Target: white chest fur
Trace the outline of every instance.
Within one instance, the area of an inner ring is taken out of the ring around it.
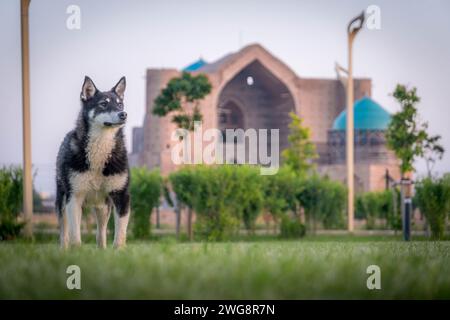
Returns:
[[[97,200],[104,201],[104,197],[109,193],[116,190],[121,190],[126,184],[128,176],[128,172],[107,176],[102,173],[106,163],[110,157],[116,142],[115,137],[118,129],[110,128],[98,128],[94,126],[89,133],[89,138],[87,146],[87,156],[89,163],[89,170],[84,172],[71,172],[70,177],[71,188],[74,194],[82,197],[86,197],[88,201],[96,202]]]
[[[99,171],[103,170],[105,164],[108,160],[115,145],[116,141],[115,137],[118,129],[112,128],[106,128],[98,127],[94,125],[89,131],[87,149],[87,155],[90,166],[90,170],[95,171]]]
[[[72,190],[76,193],[80,193],[92,191],[104,192],[109,193],[109,192],[122,189],[125,185],[127,180],[127,172],[122,173],[108,176],[104,176],[100,171],[100,173],[92,171],[88,171],[80,173],[72,173],[70,178]]]

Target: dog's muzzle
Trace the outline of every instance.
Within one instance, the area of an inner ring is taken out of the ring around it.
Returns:
[[[122,125],[126,123],[127,115],[127,113],[123,111],[117,114],[117,116],[119,120],[116,122],[104,122],[104,125],[108,127],[117,126],[118,126]]]

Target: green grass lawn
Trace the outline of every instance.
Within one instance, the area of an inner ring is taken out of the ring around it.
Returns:
[[[393,238],[321,237],[314,237],[295,241],[284,241],[265,239],[258,241],[240,241],[216,243],[177,243],[170,239],[142,242],[130,242],[126,249],[117,251],[110,249],[103,251],[97,250],[92,242],[78,249],[62,252],[55,243],[40,243],[30,244],[18,242],[0,243],[0,298],[51,299],[55,298],[72,299],[110,298],[117,299],[311,299],[325,298],[350,299],[450,298],[450,241],[434,242],[420,241],[405,243]],[[80,265],[82,290],[69,291],[66,287],[66,267],[73,264]],[[382,290],[368,290],[366,286],[366,268],[374,263],[381,268]]]

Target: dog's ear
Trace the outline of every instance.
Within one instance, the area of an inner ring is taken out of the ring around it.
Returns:
[[[113,87],[111,91],[115,92],[120,98],[121,99],[125,98],[124,97],[124,93],[126,88],[126,78],[124,77],[122,77],[117,84]]]
[[[85,76],[84,82],[82,88],[81,95],[81,99],[84,101],[86,101],[93,97],[96,93],[98,91],[93,81],[87,76]]]

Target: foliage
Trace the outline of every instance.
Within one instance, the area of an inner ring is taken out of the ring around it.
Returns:
[[[196,173],[193,167],[185,167],[169,175],[169,181],[174,193],[176,194],[177,200],[180,204],[184,205],[191,209],[193,209],[196,198],[198,191],[199,184],[196,180]]]
[[[421,122],[419,118],[418,112],[416,104],[421,100],[417,95],[417,90],[415,87],[409,90],[406,86],[398,84],[393,94],[394,98],[401,104],[401,110],[393,115],[387,130],[386,135],[387,143],[388,147],[392,149],[401,161],[401,168],[402,175],[406,173],[414,170],[413,165],[414,161],[417,157],[421,157],[425,156],[428,161],[434,162],[435,157],[441,158],[444,151],[443,147],[439,144],[440,136],[431,136],[427,133],[428,125],[426,122]]]
[[[324,192],[322,193],[321,204],[320,218],[324,228],[327,229],[344,228],[345,224],[345,219],[346,199],[347,195],[346,188],[343,184],[337,181],[334,181],[327,178],[323,178],[322,183],[322,188],[324,188]]]
[[[237,232],[241,221],[243,221],[245,226],[248,230],[253,230],[255,221],[263,206],[263,193],[261,177],[258,168],[249,166],[220,165],[222,166],[205,166],[185,167],[171,174],[169,178],[174,192],[181,203],[195,210],[197,217],[195,229],[197,234],[202,238],[213,240],[224,239]]]
[[[133,233],[136,238],[144,238],[150,236],[150,218],[153,208],[159,206],[160,199],[162,191],[162,179],[158,170],[153,170],[151,171],[143,167],[141,168],[132,168],[131,171],[130,187],[131,199],[131,206],[133,222]]]
[[[196,230],[201,237],[210,240],[219,240],[224,239],[237,232],[240,224],[240,220],[241,216],[239,210],[235,210],[237,205],[235,196],[237,191],[238,186],[234,171],[236,168],[232,166],[207,167],[203,166],[196,168],[195,172],[198,185],[198,192],[194,204],[195,210],[198,215],[196,226]]]
[[[289,126],[290,132],[288,138],[289,144],[289,148],[285,149],[282,153],[285,163],[285,164],[293,169],[295,173],[300,174],[310,171],[314,166],[312,161],[318,157],[316,150],[315,144],[310,141],[310,131],[308,127],[303,126],[303,120],[291,111],[290,116],[292,120]]]
[[[415,199],[418,206],[427,219],[430,226],[433,238],[440,239],[444,236],[446,218],[450,211],[450,176],[447,175],[441,178],[430,178],[430,177],[420,180],[416,185],[416,192]]]
[[[271,214],[275,221],[284,213],[289,211],[297,213],[298,207],[297,195],[301,190],[302,186],[301,181],[299,178],[289,166],[282,166],[275,175],[268,175],[264,177],[264,207]]]
[[[292,218],[287,215],[284,215],[281,220],[280,233],[281,238],[300,238],[304,236],[306,232],[306,228],[305,227],[297,217]]]
[[[237,168],[236,174],[239,185],[239,187],[236,191],[236,208],[234,209],[241,212],[245,228],[250,231],[254,231],[255,227],[255,221],[261,212],[264,205],[264,193],[262,177],[258,168],[247,166],[238,166]]]
[[[392,191],[387,190],[383,191],[377,191],[362,193],[357,195],[356,202],[356,216],[359,218],[366,218],[366,229],[374,229],[376,226],[376,219],[384,219],[388,225],[395,228],[397,224],[396,223],[394,217],[399,217],[399,213],[394,211],[393,196]],[[393,191],[395,192],[394,196],[397,196],[397,192]]]
[[[207,77],[203,74],[199,74],[194,76],[187,72],[183,72],[181,76],[170,80],[165,88],[161,92],[159,96],[155,99],[154,104],[153,114],[161,117],[173,112],[174,114],[171,121],[177,124],[179,128],[190,130],[194,130],[194,121],[202,121],[202,115],[198,107],[198,102],[210,93],[212,87]],[[187,113],[186,106],[193,104],[193,109],[191,114]]]
[[[22,169],[15,167],[4,167],[0,169],[0,240],[12,239],[18,236],[24,224],[17,221],[18,216],[22,209],[22,203],[23,193],[22,188],[23,178]]]
[[[297,195],[300,205],[304,208],[306,218],[310,228],[315,231],[317,222],[322,221],[323,225],[327,227],[338,227],[343,224],[346,194],[346,189],[341,183],[332,181],[327,177],[322,177],[317,174],[314,174],[303,181],[303,190]]]

